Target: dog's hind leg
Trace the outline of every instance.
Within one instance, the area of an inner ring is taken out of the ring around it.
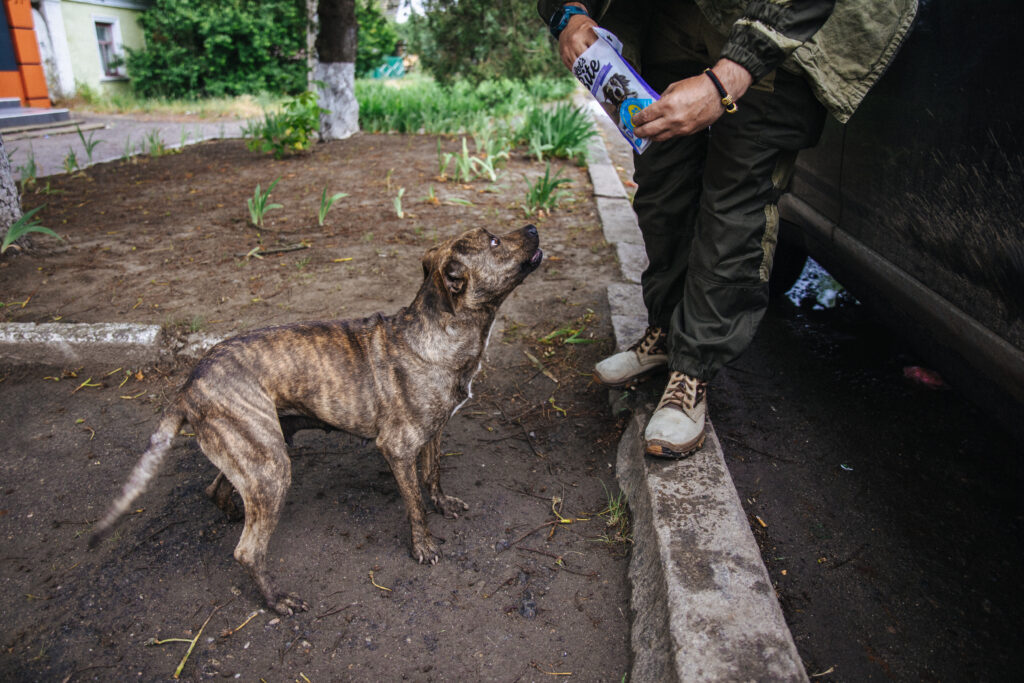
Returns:
[[[208,420],[196,432],[200,446],[214,464],[219,467],[231,486],[237,489],[243,501],[245,524],[234,554],[235,559],[249,572],[269,606],[281,615],[291,615],[296,610],[303,611],[309,608],[298,596],[279,592],[267,568],[267,552],[270,538],[278,523],[291,479],[291,466],[283,438],[272,410],[263,416],[248,412],[244,421],[231,416],[216,421]]]
[[[389,464],[406,507],[411,527],[411,556],[421,564],[428,562],[435,565],[440,558],[440,551],[426,524],[426,516],[417,476],[417,451],[406,447],[401,450],[390,447],[379,438],[377,444]]]
[[[219,472],[215,479],[205,490],[206,495],[224,512],[230,521],[235,522],[242,520],[244,516],[243,512],[236,503],[232,495],[235,489],[222,472]]]
[[[443,494],[440,483],[440,448],[441,434],[439,431],[421,450],[419,454],[420,481],[426,487],[431,500],[438,511],[446,517],[458,518],[460,512],[468,510],[469,506],[458,498]]]

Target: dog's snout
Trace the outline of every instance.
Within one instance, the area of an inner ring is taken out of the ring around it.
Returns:
[[[524,227],[524,231],[527,236],[534,238],[538,237],[538,232],[536,226],[531,224]]]

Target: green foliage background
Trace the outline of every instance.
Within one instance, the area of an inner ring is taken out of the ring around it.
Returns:
[[[306,39],[307,25],[305,0],[155,0],[154,4],[140,15],[140,20],[147,46],[141,50],[128,49],[127,63],[134,92],[143,97],[190,98],[231,96],[248,93],[296,94],[306,89]],[[397,39],[395,27],[383,14],[374,0],[355,0],[358,26],[357,75],[368,74],[394,51]]]
[[[356,76],[361,77],[368,76],[373,69],[382,64],[384,58],[393,54],[398,40],[398,34],[393,23],[380,10],[375,0],[355,0],[358,29],[358,39],[356,65]]]
[[[306,40],[305,0],[155,0],[154,4],[140,15],[147,46],[141,50],[128,49],[127,63],[134,91],[144,97],[183,97],[224,96],[263,92],[293,94],[306,88],[305,44]]]
[[[399,28],[409,47],[409,52],[419,55],[423,66],[439,81],[446,83],[460,77],[476,82],[498,78],[524,80],[538,76],[559,77],[567,73],[555,53],[547,28],[537,13],[535,2],[519,0],[425,0],[425,16],[415,16]]]

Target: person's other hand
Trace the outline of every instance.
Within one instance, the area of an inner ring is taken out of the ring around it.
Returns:
[[[635,135],[656,141],[662,141],[678,136],[692,134],[709,126],[725,113],[720,95],[709,77],[704,73],[673,83],[665,90],[660,99],[632,117]],[[752,78],[745,68],[728,60],[720,60],[713,69],[729,95],[736,101],[744,94],[752,82]]]
[[[559,54],[564,65],[571,70],[573,65],[578,57],[597,40],[597,36],[592,29],[598,25],[593,19],[586,15],[572,15],[559,37]],[[566,3],[571,5],[586,9],[581,3]]]

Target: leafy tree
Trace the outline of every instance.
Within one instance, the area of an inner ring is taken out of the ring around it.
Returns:
[[[357,0],[355,4],[356,17],[358,25],[358,40],[356,62],[356,75],[360,77],[366,76],[383,63],[385,57],[393,54],[398,40],[398,35],[393,24],[382,12],[376,0]]]
[[[143,96],[185,97],[220,96],[265,92],[295,94],[306,88],[305,40],[307,19],[305,0],[155,0],[152,6],[139,15],[147,46],[140,50],[128,49],[127,64],[132,77],[133,90]]]
[[[554,52],[547,28],[538,16],[535,3],[511,0],[425,0],[425,16],[411,18],[404,30],[412,52],[418,54],[424,67],[443,83],[462,76],[475,82],[501,77],[522,80],[537,76],[563,76],[565,71]]]

